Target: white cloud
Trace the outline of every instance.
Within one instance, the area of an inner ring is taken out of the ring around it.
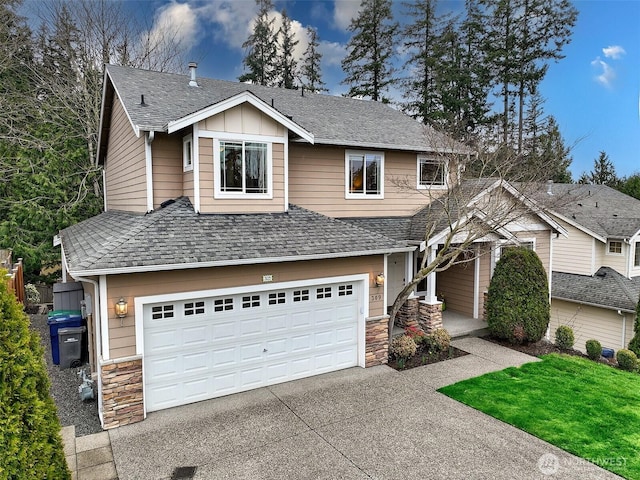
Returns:
[[[148,34],[150,45],[162,45],[170,41],[187,50],[197,43],[197,36],[198,26],[196,12],[187,4],[172,2],[162,7],[155,13],[153,25]]]
[[[610,46],[602,49],[603,54],[604,52],[605,57],[613,59],[620,59],[624,54],[625,56],[626,52],[623,47],[616,45],[614,46]]]
[[[241,49],[244,42],[249,36],[253,22],[257,14],[257,7],[255,2],[226,0],[213,0],[198,9],[198,14],[205,18],[209,22],[214,24],[211,29],[214,39],[222,42],[233,48]]]
[[[341,29],[346,30],[350,24],[352,19],[356,17],[358,13],[360,5],[360,0],[334,0],[334,10],[333,19],[336,26]]]
[[[320,40],[318,49],[322,55],[322,63],[328,66],[341,66],[342,59],[346,56],[346,46],[343,44],[337,42],[321,41]]]
[[[606,87],[611,87],[613,82],[616,77],[616,72],[609,64],[604,61],[599,57],[598,57],[592,61],[591,65],[600,71],[600,74],[596,75],[595,80],[599,83]]]

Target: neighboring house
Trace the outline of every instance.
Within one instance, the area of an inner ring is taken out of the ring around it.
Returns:
[[[585,351],[585,341],[592,338],[599,340],[603,346],[616,349],[626,348],[633,335],[635,310],[640,294],[640,201],[604,185],[576,185],[557,184],[550,186],[552,195],[547,198],[559,199],[552,208],[552,215],[568,232],[569,236],[553,239],[553,269],[551,319],[550,331],[553,336],[558,325],[567,325],[573,328],[576,339],[575,348]]]
[[[104,168],[105,212],[60,232],[64,276],[83,283],[90,330],[92,369],[97,377],[99,413],[105,429],[141,420],[148,412],[344,368],[386,363],[388,346],[388,307],[414,272],[421,255],[434,256],[449,228],[442,222],[426,243],[425,227],[437,208],[424,206],[458,187],[459,159],[470,154],[466,148],[388,106],[374,102],[207,79],[178,75],[107,65],[105,73],[98,157]],[[556,222],[533,207],[528,214],[479,240],[469,262],[428,278],[417,291],[435,318],[441,314],[438,293],[446,296],[448,308],[481,318],[483,295],[503,243],[524,243],[535,250],[551,273],[551,237],[567,232]],[[485,221],[480,203],[500,189],[527,208],[532,207],[510,186],[493,181],[480,185],[465,181],[459,188],[482,187],[474,208],[461,220]]]

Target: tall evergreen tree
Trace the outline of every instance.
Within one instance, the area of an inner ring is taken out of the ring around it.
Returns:
[[[398,28],[398,23],[394,21],[391,9],[391,0],[362,0],[357,18],[352,19],[349,30],[353,34],[347,45],[347,55],[342,61],[342,69],[347,74],[342,83],[350,86],[347,96],[355,97],[360,96],[376,101],[388,102],[389,100],[385,95],[389,87],[396,81],[392,63],[393,55]]]
[[[256,0],[259,10],[253,29],[252,33],[242,46],[247,52],[243,60],[245,66],[246,72],[239,76],[238,80],[242,82],[250,82],[262,85],[271,86],[277,85],[278,82],[276,65],[277,61],[277,32],[274,31],[274,18],[269,19],[269,14],[273,8],[273,4],[271,0]]]
[[[277,63],[278,77],[279,77],[278,86],[288,89],[294,89],[297,75],[297,62],[294,55],[294,48],[300,43],[295,38],[291,25],[291,20],[284,8],[281,13],[282,15],[282,24],[277,35],[280,37],[280,44],[281,50],[279,55],[279,59]]]
[[[442,50],[443,34],[444,26],[449,15],[442,17],[435,15],[439,0],[416,0],[405,3],[407,16],[411,19],[402,32],[403,44],[409,55],[403,70],[410,75],[402,81],[403,96],[406,100],[403,106],[406,113],[421,120],[425,124],[439,124],[443,114],[443,105],[442,92],[436,85],[441,75],[440,68],[443,64],[440,57]]]
[[[302,87],[315,93],[326,91],[325,84],[322,79],[321,66],[321,61],[322,55],[319,50],[319,42],[317,29],[308,25],[306,31],[308,38],[308,45],[305,51],[300,69],[300,81]]]
[[[609,186],[614,188],[618,188],[620,181],[617,175],[613,164],[605,151],[600,151],[598,158],[594,160],[594,169],[588,174],[583,173],[580,180],[580,183],[600,184]]]

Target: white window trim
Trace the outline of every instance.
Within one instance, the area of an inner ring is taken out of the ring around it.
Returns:
[[[640,255],[636,256],[636,252],[639,247],[640,249],[640,240],[639,240],[635,242],[632,251],[632,255],[631,264],[633,269],[640,269]],[[638,262],[635,261],[637,260]]]
[[[268,200],[273,199],[273,162],[272,147],[273,143],[257,136],[250,139],[244,138],[241,139],[232,137],[222,139],[214,138],[213,145],[214,190],[214,198],[219,199],[259,199]],[[221,141],[238,142],[253,142],[266,144],[267,148],[267,193],[251,193],[225,192],[220,189],[221,182],[220,173],[220,161],[219,154]]]
[[[194,167],[194,157],[193,140],[193,136],[194,135],[190,134],[183,137],[183,171],[185,172],[189,171],[193,171]],[[188,159],[190,159],[190,163],[186,163]]]
[[[536,252],[536,240],[535,236],[530,238],[517,238],[517,244],[512,240],[498,240],[495,245],[494,252],[494,265],[500,260],[501,256],[501,251],[504,246],[518,246],[523,243],[532,243],[533,246],[532,251]]]
[[[416,165],[416,181],[417,189],[422,190],[442,190],[448,188],[449,170],[449,163],[445,158],[436,157],[429,155],[421,154],[417,156]],[[437,161],[442,163],[444,167],[444,183],[441,185],[437,184],[433,185],[422,185],[421,180],[420,167],[423,160]]]
[[[624,242],[621,240],[607,240],[606,247],[605,255],[612,256],[617,256],[619,257],[624,255]],[[613,242],[620,243],[621,247],[621,251],[620,253],[612,252],[610,250],[612,241]]]
[[[346,150],[345,153],[345,199],[357,199],[361,200],[366,199],[384,199],[384,180],[385,178],[384,173],[385,157],[384,152],[380,151],[358,150]],[[379,180],[380,184],[380,194],[352,193],[349,190],[350,180],[349,155],[378,155],[381,157],[380,170],[380,176]]]

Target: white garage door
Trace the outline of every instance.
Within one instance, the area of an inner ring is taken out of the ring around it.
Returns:
[[[249,291],[233,295],[199,298],[144,305],[144,354],[145,404],[148,412],[212,398],[277,383],[351,367],[358,365],[358,316],[361,291],[360,281],[265,291]]]

